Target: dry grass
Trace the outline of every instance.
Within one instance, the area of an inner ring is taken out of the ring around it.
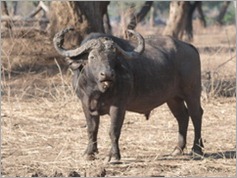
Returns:
[[[200,51],[201,60],[202,64],[202,70],[203,78],[202,78],[204,94],[205,94],[210,98],[223,96],[226,97],[235,97],[236,93],[236,32],[234,26],[225,27],[219,27],[213,26],[215,27],[209,27],[209,29],[196,29],[198,32],[194,39],[194,43]]]
[[[236,112],[235,85],[235,76],[236,72],[234,59],[227,61],[235,55],[235,51],[226,50],[236,45],[224,35],[228,32],[228,37],[235,36],[234,26],[221,29],[208,29],[196,32],[193,43],[200,49],[205,46],[212,47],[207,50],[200,50],[204,83],[202,84],[207,88],[206,99],[202,103],[204,109],[203,134],[205,149],[205,157],[200,160],[194,160],[187,154],[173,158],[166,155],[172,152],[177,140],[177,123],[168,108],[164,105],[152,111],[150,120],[146,121],[143,115],[128,112],[123,127],[120,143],[122,157],[121,164],[104,164],[104,159],[110,147],[110,142],[108,134],[109,124],[109,116],[102,116],[98,139],[100,152],[97,160],[91,162],[84,159],[83,154],[87,144],[87,138],[84,115],[79,101],[72,90],[71,81],[71,72],[60,63],[60,58],[55,52],[52,45],[43,34],[29,38],[2,38],[2,79],[1,84],[2,88],[1,115],[2,141],[1,150],[2,158],[1,162],[2,166],[1,172],[3,176],[43,177],[48,176],[64,177],[81,176],[165,176],[220,176],[224,177],[235,176],[236,172],[236,121],[235,116]],[[185,154],[190,151],[193,141],[193,127],[190,121],[188,133],[188,142]],[[230,86],[226,90],[223,83],[231,80]],[[229,94],[220,94],[225,90],[229,91],[233,89]],[[220,44],[219,48],[213,47],[213,43]],[[208,72],[214,74],[209,77]],[[220,35],[219,40],[215,37]]]

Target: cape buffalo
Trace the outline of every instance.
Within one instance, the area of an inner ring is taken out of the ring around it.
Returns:
[[[201,80],[200,59],[199,54],[195,47],[189,44],[168,36],[157,36],[145,39],[137,32],[130,30],[128,31],[136,37],[138,45],[134,42],[128,41],[111,35],[96,33],[92,33],[84,40],[80,46],[74,49],[63,49],[64,37],[73,28],[68,28],[55,35],[54,40],[54,45],[58,53],[66,57],[65,59],[74,71],[73,86],[79,98],[80,98],[87,123],[88,138],[89,142],[85,153],[89,159],[92,159],[97,151],[97,136],[99,125],[101,115],[109,114],[111,118],[111,125],[109,134],[112,142],[112,146],[108,156],[109,160],[113,159],[118,160],[121,158],[118,144],[126,110],[144,114],[148,116],[151,110],[165,103],[166,103],[178,122],[179,133],[178,140],[172,155],[182,154],[186,144],[186,139],[189,117],[190,116],[193,123],[195,136],[192,151],[200,155],[203,154],[202,149],[203,145],[201,135],[202,116],[203,112],[200,102],[201,86]]]

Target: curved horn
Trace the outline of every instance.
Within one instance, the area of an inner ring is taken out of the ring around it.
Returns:
[[[64,42],[64,37],[67,32],[75,30],[73,29],[75,28],[69,27],[61,31],[56,34],[53,40],[54,46],[58,53],[63,56],[70,57],[75,57],[93,48],[101,47],[100,46],[101,44],[99,40],[93,39],[87,42],[81,46],[75,49],[67,50],[62,47],[62,46]]]
[[[128,32],[133,34],[137,39],[138,43],[138,45],[134,50],[134,52],[136,52],[140,54],[142,54],[144,51],[145,47],[145,43],[144,39],[141,34],[135,31],[131,30],[127,30]]]
[[[138,43],[138,45],[134,50],[130,52],[131,51],[124,51],[120,46],[116,45],[116,47],[119,51],[120,52],[126,57],[130,59],[138,55],[138,54],[142,54],[144,51],[145,47],[145,43],[144,39],[140,33],[139,35],[139,33],[132,30],[127,30],[128,32],[133,34],[137,39]]]

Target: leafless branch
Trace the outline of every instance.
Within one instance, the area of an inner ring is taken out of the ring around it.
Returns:
[[[49,9],[44,3],[43,1],[40,1],[37,7],[35,7],[37,8],[33,10],[26,18],[32,18],[42,10],[46,12],[47,14],[49,10]]]

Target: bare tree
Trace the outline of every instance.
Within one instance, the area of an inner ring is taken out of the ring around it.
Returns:
[[[224,17],[229,6],[230,2],[233,2],[231,1],[224,1],[220,9],[219,15],[217,16],[216,20],[217,24],[221,25],[224,23],[222,21]]]
[[[83,38],[88,34],[91,32],[100,32],[104,33],[105,31],[103,24],[103,17],[107,12],[107,6],[109,5],[109,1],[53,1],[51,2],[50,11],[50,21],[51,23],[49,28],[49,32],[52,38],[59,30],[60,30],[68,26],[72,26],[75,28],[76,32],[75,34],[72,34],[71,38],[76,39],[76,44],[80,43]]]
[[[12,1],[12,7],[13,5],[12,10],[12,12],[11,12],[14,17],[17,13],[18,1]]]
[[[172,36],[176,38],[182,39],[186,41],[192,41],[193,39],[193,27],[192,23],[194,11],[198,8],[199,15],[205,27],[206,24],[205,19],[202,10],[201,5],[202,1],[196,1],[192,2],[188,1],[172,1],[170,4],[170,12],[168,22],[166,27],[163,33],[164,35],[168,35]]]
[[[8,8],[7,5],[6,1],[1,1],[1,11],[2,11],[1,15],[8,15],[9,16]]]
[[[192,22],[193,18],[193,14],[195,10],[199,5],[200,3],[201,5],[201,1],[197,1],[193,2],[187,2],[187,7],[188,5],[187,10],[186,21],[183,23],[185,23],[185,27],[184,31],[183,38],[184,39],[187,41],[192,41],[193,39],[193,27]]]
[[[38,1],[38,5],[36,2],[33,2],[34,6],[36,7],[26,18],[30,19],[36,16],[37,16],[37,19],[39,19],[39,25],[41,29],[41,30],[45,30],[47,28],[48,24],[48,17],[49,9],[47,5],[42,1]],[[40,15],[36,15],[39,14],[40,11],[41,13]]]
[[[150,10],[150,20],[149,18],[150,27],[154,27],[154,23],[155,13],[155,9],[153,5]]]
[[[198,19],[202,27],[206,27],[206,22],[202,8],[202,1],[198,1],[199,3],[197,5]]]
[[[39,1],[37,5],[35,2],[33,3],[35,6],[36,8],[25,18],[32,18],[41,11],[43,12],[42,15],[43,18],[46,18],[46,13],[48,13],[49,9],[48,8],[44,3],[43,1]]]
[[[149,11],[153,3],[153,1],[146,1],[144,5],[143,5],[141,9],[137,14],[132,16],[130,21],[127,27],[127,29],[135,29],[136,25],[140,22],[142,21]]]
[[[112,28],[110,22],[109,14],[107,12],[105,15],[104,13],[103,19],[103,23],[104,29],[106,34],[112,34]]]
[[[8,8],[7,5],[6,1],[1,1],[1,16],[6,15],[4,16],[9,16]],[[10,21],[6,21],[2,23],[3,26],[9,29],[12,29],[11,22]]]
[[[188,7],[188,3],[190,2],[184,1],[173,1],[171,2],[170,3],[170,9],[169,18],[166,26],[163,32],[164,35],[169,35],[174,37],[177,38],[181,39],[183,35],[183,33],[186,27],[187,17]]]

